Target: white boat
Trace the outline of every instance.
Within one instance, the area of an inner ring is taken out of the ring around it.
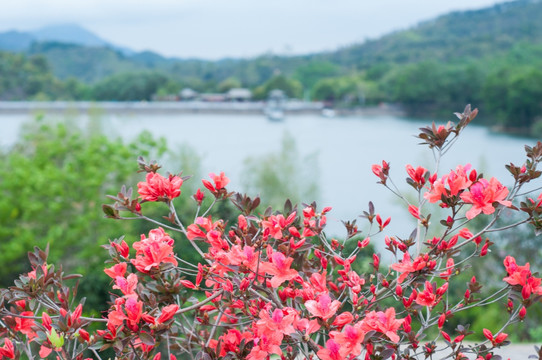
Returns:
[[[285,117],[285,110],[286,96],[282,90],[275,89],[270,92],[264,112],[268,119],[272,121],[282,121]]]

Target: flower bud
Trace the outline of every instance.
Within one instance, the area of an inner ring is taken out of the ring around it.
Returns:
[[[526,308],[523,306],[520,310],[518,315],[519,315],[520,320],[524,320],[525,317],[527,313]]]

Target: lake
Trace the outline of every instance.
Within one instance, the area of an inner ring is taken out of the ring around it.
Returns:
[[[241,190],[243,163],[247,157],[265,157],[280,150],[283,137],[288,134],[294,137],[300,158],[313,155],[318,164],[317,182],[320,190],[318,198],[319,207],[332,206],[333,210],[328,217],[328,233],[339,236],[344,234],[340,220],[353,220],[366,209],[369,201],[373,200],[377,212],[384,217],[392,216],[389,233],[407,237],[415,226],[405,208],[399,207],[397,198],[382,186],[377,184],[377,178],[372,174],[371,165],[386,160],[391,164],[391,176],[400,189],[411,189],[404,181],[406,164],[427,166],[433,173],[432,154],[427,147],[418,145],[419,140],[413,136],[419,132],[418,128],[432,124],[430,120],[405,119],[393,116],[342,117],[326,118],[316,115],[298,115],[286,117],[282,122],[271,122],[262,115],[170,114],[121,115],[104,114],[100,120],[103,127],[108,133],[129,140],[135,138],[142,130],[147,130],[156,136],[164,136],[172,149],[179,148],[181,144],[189,144],[202,158],[201,168],[204,173],[224,171],[231,180],[230,190]],[[509,163],[522,164],[524,160],[524,144],[534,145],[534,140],[494,133],[485,128],[470,124],[464,132],[455,146],[443,159],[439,172],[444,173],[460,164],[470,163],[487,177],[495,176],[506,185],[511,185],[512,179],[503,165]],[[30,115],[0,115],[0,146],[6,148],[14,144],[23,123],[30,120]],[[80,115],[79,120],[86,121],[86,116]],[[449,120],[455,121],[455,117],[451,114]],[[169,169],[173,173],[181,169]],[[54,119],[53,115],[44,120]],[[310,202],[314,199],[303,199]]]

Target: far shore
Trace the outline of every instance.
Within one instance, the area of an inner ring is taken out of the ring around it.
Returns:
[[[76,113],[88,114],[92,113],[119,114],[123,115],[136,114],[180,114],[184,113],[195,114],[218,114],[245,115],[263,114],[266,108],[266,102],[205,102],[201,101],[171,102],[115,102],[111,101],[103,102],[76,101],[72,102],[68,101],[0,101],[0,114],[22,114],[51,113],[55,114]],[[336,115],[343,116],[384,115],[405,116],[404,112],[398,107],[383,103],[383,105],[333,110]],[[294,100],[287,101],[283,109],[286,115],[307,114],[322,115],[325,108],[323,102],[309,102]]]

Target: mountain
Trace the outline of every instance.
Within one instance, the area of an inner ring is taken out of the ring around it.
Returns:
[[[246,59],[226,59],[215,61],[167,58],[151,51],[136,53],[117,47],[89,31],[77,25],[55,25],[27,33],[14,31],[0,34],[0,49],[11,51],[22,51],[32,55],[40,54],[46,57],[55,75],[62,79],[73,77],[88,83],[93,83],[118,72],[159,71],[168,75],[172,80],[188,86],[211,87],[231,77],[236,78],[243,86],[256,87],[278,73],[298,78],[308,90],[320,79],[331,76],[347,76],[355,72],[371,72],[371,80],[377,80],[393,66],[430,61],[449,64],[500,58],[523,44],[536,45],[542,43],[542,2],[538,0],[518,0],[503,3],[479,10],[455,12],[423,22],[409,29],[392,33],[382,37],[328,52],[286,57],[286,56],[267,55]]]
[[[91,32],[80,26],[75,24],[61,24],[59,25],[54,25],[41,28],[30,32],[30,34],[37,42],[52,42],[50,41],[74,44],[91,47],[113,47],[110,43]]]
[[[35,40],[33,36],[28,33],[16,31],[7,31],[9,32],[0,33],[0,50],[12,51],[13,52],[18,52],[26,50],[31,44]]]
[[[542,44],[542,4],[541,0],[519,0],[495,5],[491,7],[477,10],[455,12],[423,22],[412,28],[402,31],[395,32],[377,39],[354,45],[324,54],[315,54],[316,58],[324,59],[345,66],[355,66],[359,68],[366,68],[378,63],[389,63],[402,64],[423,61],[430,59],[448,62],[469,59],[478,59],[505,53],[519,43]]]
[[[48,42],[77,45],[83,47],[100,48],[104,47],[114,49],[121,52],[126,55],[131,55],[135,53],[133,50],[123,47],[117,46],[105,40],[88,30],[76,24],[59,24],[44,27],[39,29],[27,32],[15,31],[14,30],[2,33],[0,33],[0,50],[20,52],[25,52],[29,50],[34,43],[46,43]]]

